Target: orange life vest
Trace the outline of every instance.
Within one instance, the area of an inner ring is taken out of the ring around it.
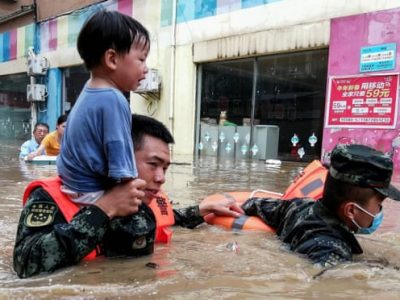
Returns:
[[[284,194],[269,191],[259,190],[252,192],[228,192],[215,194],[207,196],[206,199],[218,201],[224,198],[234,199],[240,206],[251,197],[274,198],[285,200],[296,198],[301,198],[305,197],[317,200],[321,198],[323,194],[324,186],[328,170],[319,161],[315,160],[307,166],[304,170],[286,190]],[[275,232],[275,229],[267,225],[259,218],[255,216],[249,216],[243,215],[237,218],[225,216],[220,216],[213,214],[209,214],[204,217],[205,221],[209,224],[221,226],[229,229],[252,230],[257,230],[269,232]]]
[[[46,190],[56,203],[58,207],[67,221],[70,222],[76,213],[80,210],[80,206],[70,200],[69,196],[62,192],[60,188],[62,183],[60,177],[53,177],[32,181],[26,188],[23,197],[23,205],[25,205],[29,196],[34,189],[41,187]],[[156,198],[151,200],[149,207],[153,211],[156,221],[156,232],[155,241],[161,243],[167,243],[171,240],[172,232],[168,227],[175,223],[172,206],[168,198],[165,194],[160,192]],[[94,259],[97,255],[96,250],[94,250],[85,257],[85,259]]]
[[[298,175],[293,182],[286,190],[281,199],[303,198],[305,197],[309,198],[318,199],[322,198],[325,183],[328,170],[324,167],[320,161],[315,160],[308,165],[307,165],[303,172]]]

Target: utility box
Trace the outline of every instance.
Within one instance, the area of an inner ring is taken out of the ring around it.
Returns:
[[[27,101],[31,102],[34,101],[45,101],[45,99],[47,95],[47,90],[45,85],[41,84],[28,84],[27,87]]]
[[[49,67],[49,65],[48,61],[45,57],[37,55],[38,56],[29,56],[28,59],[28,67],[27,74],[30,76],[41,75],[45,75]]]
[[[258,155],[257,153],[258,158],[262,160],[271,159],[276,159],[278,156],[279,132],[279,126],[271,125],[257,125],[254,127],[253,138],[254,136],[253,142],[258,148]]]

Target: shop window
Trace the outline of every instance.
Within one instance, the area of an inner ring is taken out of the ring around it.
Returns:
[[[320,155],[324,114],[328,52],[324,49],[261,57],[257,59],[258,74],[256,87],[255,120],[260,124],[279,126],[279,158],[285,160],[307,160],[319,159]],[[318,142],[313,143],[316,137]],[[298,143],[294,142],[298,139]]]
[[[19,142],[26,139],[29,139],[31,135],[31,125],[30,127],[31,117],[30,104],[26,99],[26,92],[27,84],[29,84],[29,77],[25,74],[12,74],[10,75],[0,76],[0,139],[10,141],[14,140]]]
[[[64,69],[64,81],[65,85],[64,102],[65,111],[68,113],[75,103],[84,85],[89,78],[90,74],[83,65],[75,66]]]
[[[225,115],[224,120],[238,125],[242,125],[244,118],[250,118],[253,75],[253,66],[254,64],[252,60],[239,60],[230,62],[212,63],[203,65],[202,77],[201,116],[203,122],[214,124],[224,121],[220,119],[221,113]]]
[[[308,161],[320,158],[323,125],[328,55],[327,49],[323,49],[265,56],[249,59],[219,62],[203,64],[200,69],[201,82],[200,105],[200,123],[196,146],[199,155],[210,155],[234,157],[266,159],[271,158],[285,160]]]
[[[67,114],[70,111],[76,102],[85,84],[88,80],[90,78],[90,74],[87,70],[84,65],[78,65],[80,66],[75,66],[64,69],[64,109]],[[128,92],[124,94],[129,103],[130,97],[130,93]]]

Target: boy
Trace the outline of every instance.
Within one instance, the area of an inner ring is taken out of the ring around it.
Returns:
[[[283,242],[288,244],[290,250],[303,254],[314,262],[325,266],[334,265],[339,262],[352,260],[352,254],[362,254],[362,250],[353,233],[371,233],[378,228],[383,218],[382,205],[383,200],[387,197],[400,202],[400,192],[390,184],[393,167],[393,162],[387,155],[363,145],[336,145],[331,154],[331,163],[325,184],[322,200],[315,202],[314,200],[297,198],[286,201],[271,199],[252,198],[243,204],[243,209],[247,215],[259,216],[269,225],[277,228],[277,234]]]
[[[62,151],[57,162],[58,171],[63,183],[62,191],[70,195],[76,203],[85,204],[92,204],[103,195],[105,190],[120,182],[137,178],[137,173],[131,136],[131,114],[129,104],[122,93],[137,89],[140,81],[144,79],[148,70],[145,62],[149,51],[150,43],[148,31],[138,22],[132,18],[115,11],[98,11],[84,25],[78,37],[77,44],[78,51],[91,75],[80,95],[68,118],[68,124],[63,138]]]

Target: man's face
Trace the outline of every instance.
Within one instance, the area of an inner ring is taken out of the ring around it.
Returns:
[[[150,200],[154,198],[156,194],[160,191],[161,187],[165,182],[165,175],[170,163],[170,154],[168,144],[157,138],[148,135],[144,135],[141,149],[135,151],[135,155],[139,178],[146,181],[145,194],[144,203],[148,204]]]
[[[382,210],[382,203],[384,199],[383,196],[374,196],[364,205],[360,205],[360,206],[371,214],[370,215],[358,208],[356,207],[354,210],[354,220],[362,227],[369,227],[372,223],[373,219],[374,219],[371,215],[376,215],[377,214]]]
[[[47,127],[39,125],[39,127],[38,125],[34,131],[33,130],[33,135],[37,143],[40,144],[44,137],[48,134],[48,130]]]

